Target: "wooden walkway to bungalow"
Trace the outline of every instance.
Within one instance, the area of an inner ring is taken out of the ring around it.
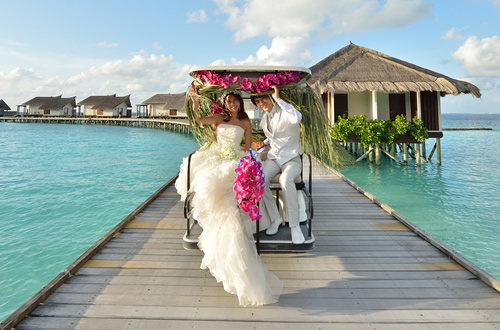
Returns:
[[[160,129],[180,132],[189,134],[191,131],[191,127],[186,119],[178,119],[172,118],[168,119],[158,118],[133,118],[87,117],[48,117],[40,116],[38,117],[0,117],[0,122],[35,123],[58,124],[69,124],[92,125],[124,126],[129,127],[136,127]]]
[[[408,228],[378,205],[329,170],[315,166],[313,190],[315,248],[307,253],[264,253],[262,257],[268,268],[284,281],[283,293],[277,303],[256,308],[239,306],[236,296],[226,293],[208,271],[199,268],[202,255],[200,251],[183,249],[182,237],[185,231],[184,208],[171,184],[139,212],[130,216],[123,228],[117,228],[111,238],[98,242],[95,248],[104,247],[79,261],[84,266],[74,271],[69,270],[64,282],[25,318],[15,325],[16,329],[244,329],[500,329],[500,293]],[[490,284],[498,288],[498,281]]]

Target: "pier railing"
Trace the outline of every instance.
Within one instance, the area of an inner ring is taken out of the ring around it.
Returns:
[[[100,125],[119,126],[138,127],[160,129],[179,132],[188,134],[192,133],[189,123],[186,119],[177,119],[131,118],[79,117],[0,117],[0,121],[24,123],[37,123],[60,124]]]

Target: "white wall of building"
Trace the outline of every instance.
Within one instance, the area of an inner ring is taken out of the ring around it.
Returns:
[[[367,116],[370,120],[372,116],[371,111],[372,111],[371,106],[371,92],[348,92],[348,110],[349,116],[359,115],[363,115]]]

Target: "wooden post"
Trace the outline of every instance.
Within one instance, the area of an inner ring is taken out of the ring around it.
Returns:
[[[374,152],[372,148],[370,148],[369,153],[369,162],[372,163],[373,161],[373,154]]]
[[[372,148],[369,148],[364,154],[355,161],[355,163],[357,163],[368,156],[369,154],[370,156],[372,152]]]
[[[436,138],[437,154],[437,164],[441,165],[441,153],[440,138]]]
[[[382,152],[392,159],[400,164],[401,165],[406,166],[408,165],[402,162],[394,156],[394,155],[382,148],[380,148]]]
[[[435,143],[428,158],[429,161],[431,159],[433,155],[436,150],[437,146],[437,143]]]
[[[376,165],[380,165],[380,148],[379,144],[375,144],[375,153]]]
[[[406,143],[403,143],[403,162],[406,163],[408,162],[408,147]]]
[[[416,160],[417,166],[420,166],[421,164],[420,147],[420,144],[419,143],[415,143],[417,144],[414,144],[414,149],[416,153]]]

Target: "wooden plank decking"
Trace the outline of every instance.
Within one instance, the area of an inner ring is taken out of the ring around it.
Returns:
[[[315,248],[307,253],[264,253],[262,257],[268,268],[284,281],[283,294],[276,304],[255,308],[239,307],[237,298],[225,292],[208,271],[199,269],[202,253],[183,249],[182,237],[185,231],[182,205],[173,185],[169,187],[69,279],[15,327],[19,329],[219,329],[424,329],[500,329],[500,293],[441,252],[333,173],[315,167],[313,188]]]

